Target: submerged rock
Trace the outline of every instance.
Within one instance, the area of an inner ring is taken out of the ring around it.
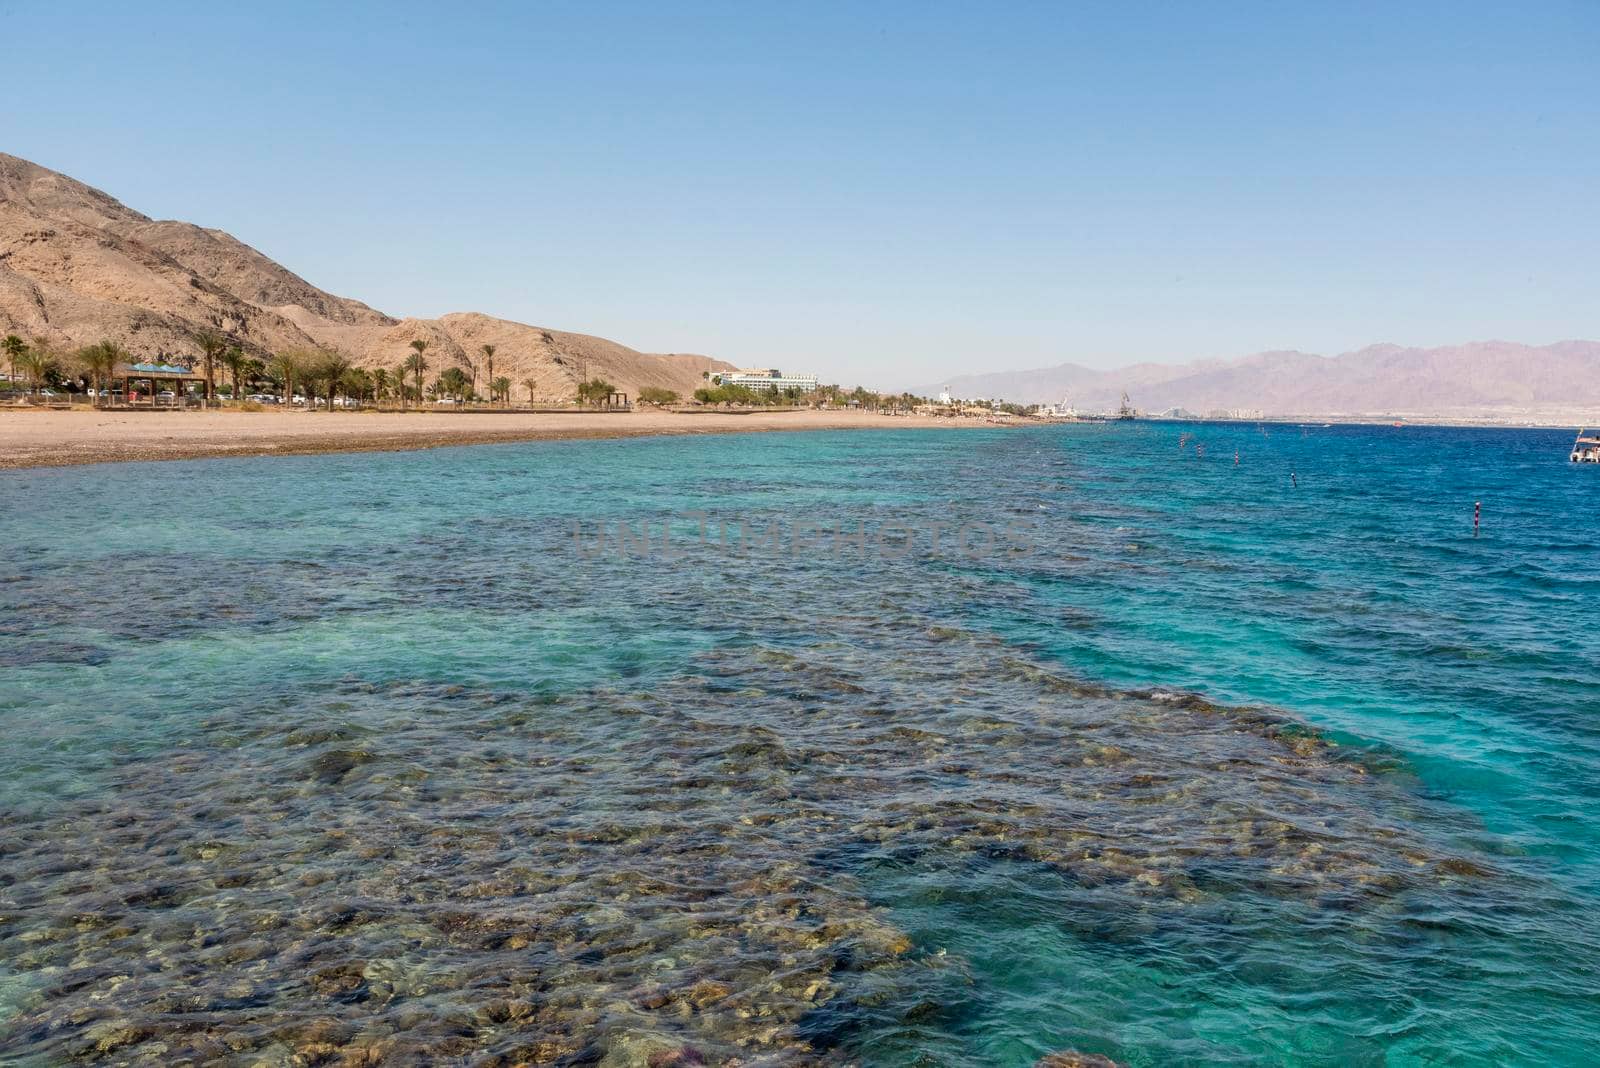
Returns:
[[[1109,1058],[1102,1055],[1081,1053],[1074,1051],[1063,1051],[1050,1054],[1036,1062],[1035,1068],[1123,1068],[1123,1066]]]
[[[872,658],[870,627],[812,657],[727,648],[705,655],[701,671],[642,692],[517,695],[405,685],[349,684],[332,728],[321,693],[205,727],[185,750],[121,764],[114,800],[82,798],[11,819],[0,862],[0,956],[21,972],[49,976],[0,1038],[0,1058],[118,1062],[599,1064],[641,1066],[850,1064],[878,1026],[909,1035],[949,1026],[943,984],[961,965],[917,944],[862,886],[873,871],[926,871],[929,891],[955,901],[1001,866],[1050,880],[1050,921],[1093,940],[1134,940],[1233,894],[1351,912],[1423,884],[1438,889],[1493,874],[1465,858],[1443,858],[1383,805],[1382,780],[1276,717],[1174,694],[1119,694],[997,652],[979,636],[910,624],[927,654]],[[1103,1067],[1111,1061],[1063,1051],[1040,1068]]]

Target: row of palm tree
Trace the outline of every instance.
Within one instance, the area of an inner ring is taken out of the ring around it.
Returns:
[[[0,347],[11,364],[11,380],[23,379],[35,391],[56,381],[86,378],[98,397],[103,396],[118,365],[132,363],[136,358],[118,343],[108,339],[67,352],[59,352],[47,338],[35,337],[30,343],[13,334],[0,339]],[[202,329],[191,335],[201,349],[206,368],[206,399],[213,399],[216,365],[219,361],[232,372],[236,395],[244,377],[252,371],[259,374],[264,365],[246,355],[243,350],[215,331]]]
[[[105,396],[108,384],[118,365],[129,361],[129,354],[113,341],[107,340],[79,348],[72,353],[60,354],[47,339],[37,337],[28,342],[13,334],[0,339],[0,350],[4,351],[10,364],[10,376],[13,383],[20,378],[27,383],[30,390],[36,392],[58,379],[80,376],[88,379],[95,392],[97,403]]]
[[[336,394],[377,402],[389,398],[398,399],[403,408],[412,398],[419,402],[425,397],[424,376],[429,369],[427,338],[410,341],[410,354],[395,368],[357,369],[348,355],[333,348],[292,348],[279,353],[267,361],[251,356],[221,332],[207,328],[191,334],[205,369],[205,394],[208,401],[216,397],[215,380],[219,367],[227,372],[233,400],[238,401],[259,382],[269,381],[293,398],[301,388],[312,398],[325,397],[331,410]],[[81,378],[93,387],[97,400],[106,396],[107,388],[118,366],[132,363],[136,358],[114,340],[104,340],[67,353],[58,352],[44,337],[29,342],[14,334],[0,339],[0,351],[10,363],[12,381],[23,380],[35,391],[53,382]],[[458,358],[459,367],[445,368],[433,385],[434,394],[463,401],[477,396],[478,365],[464,355]],[[480,347],[490,402],[510,404],[513,382],[507,377],[494,375],[495,344],[485,344]],[[532,377],[520,380],[532,404],[537,396],[537,381]]]

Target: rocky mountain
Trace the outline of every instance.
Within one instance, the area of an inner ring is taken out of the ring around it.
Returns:
[[[88,185],[16,157],[0,153],[0,333],[43,338],[64,349],[110,338],[137,355],[194,354],[193,332],[204,327],[219,330],[259,357],[296,347],[338,347],[362,366],[393,368],[409,356],[412,339],[427,338],[430,376],[450,365],[474,364],[481,392],[486,392],[487,370],[480,346],[495,344],[494,373],[511,379],[516,398],[527,396],[526,381],[534,381],[535,397],[545,401],[572,399],[580,374],[603,377],[631,394],[650,384],[686,393],[700,385],[702,372],[733,366],[704,356],[646,354],[602,338],[547,329],[471,313],[455,313],[436,319],[396,319],[353,299],[328,294],[227,233],[183,222],[153,220]]]
[[[1102,372],[1071,363],[1044,369],[965,376],[950,380],[947,385],[956,396],[998,398],[1022,403],[1067,401],[1081,410],[1113,410],[1126,390],[1135,407],[1150,413],[1178,407],[1197,413],[1243,410],[1275,415],[1351,417],[1386,416],[1572,421],[1600,414],[1600,342],[1575,340],[1540,347],[1495,340],[1434,348],[1410,348],[1385,343],[1331,357],[1295,351],[1265,352],[1233,360],[1164,365],[1146,363]],[[942,386],[924,386],[919,392],[936,393]]]

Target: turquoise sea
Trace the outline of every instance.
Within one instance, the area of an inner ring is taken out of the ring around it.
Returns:
[[[0,1063],[1031,1066],[1052,1053],[1101,1054],[1125,1065],[1592,1065],[1600,1019],[1600,469],[1567,464],[1571,432],[1135,423],[1030,429],[779,434],[539,443],[384,454],[221,460],[0,472]]]

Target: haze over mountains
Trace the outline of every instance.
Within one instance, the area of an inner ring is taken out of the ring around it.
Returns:
[[[1214,360],[1172,365],[1142,364],[1104,372],[1069,363],[1048,368],[957,377],[947,383],[955,396],[993,398],[1023,403],[1066,401],[1083,411],[1116,409],[1125,390],[1136,408],[1151,414],[1178,407],[1198,415],[1230,411],[1285,415],[1350,417],[1394,415],[1567,422],[1600,416],[1600,342],[1574,340],[1536,347],[1499,340],[1432,348],[1408,348],[1385,343],[1331,357],[1295,351],[1271,351],[1232,360]]]
[[[496,345],[495,375],[508,377],[519,400],[530,378],[541,401],[571,400],[581,375],[604,377],[631,394],[650,384],[687,394],[702,383],[702,372],[734,366],[705,356],[643,353],[602,338],[533,326],[468,311],[433,319],[395,318],[355,300],[327,293],[226,233],[178,221],[154,221],[83,182],[0,152],[0,333],[43,338],[64,349],[113,338],[137,355],[194,354],[193,331],[218,328],[254,355],[265,356],[291,347],[338,346],[363,366],[394,368],[409,354],[412,339],[428,339],[431,375],[467,357],[479,365],[480,390],[486,391],[480,346]],[[1081,410],[1113,410],[1124,392],[1147,414],[1177,407],[1201,415],[1222,411],[1293,416],[1401,416],[1547,422],[1600,421],[1600,342],[1568,341],[1537,347],[1502,340],[1427,349],[1377,345],[1330,358],[1291,350],[1183,364],[1140,364],[1106,372],[1068,363],[1043,369],[961,376],[914,389],[935,396],[946,384],[956,396],[995,398],[1024,403],[1067,401]]]
[[[642,353],[602,338],[547,329],[466,311],[431,319],[396,319],[357,301],[327,293],[224,232],[182,222],[152,220],[88,185],[16,157],[0,153],[0,333],[43,338],[64,349],[113,338],[137,356],[194,354],[193,331],[204,328],[220,329],[248,352],[263,357],[293,347],[328,346],[346,350],[361,366],[395,368],[409,353],[412,339],[427,338],[430,376],[468,356],[479,365],[479,391],[487,392],[480,345],[496,344],[494,375],[510,378],[517,398],[527,397],[525,379],[535,380],[535,396],[544,401],[572,400],[580,374],[604,378],[631,394],[650,384],[686,393],[702,384],[701,372],[731,365],[699,355]]]

